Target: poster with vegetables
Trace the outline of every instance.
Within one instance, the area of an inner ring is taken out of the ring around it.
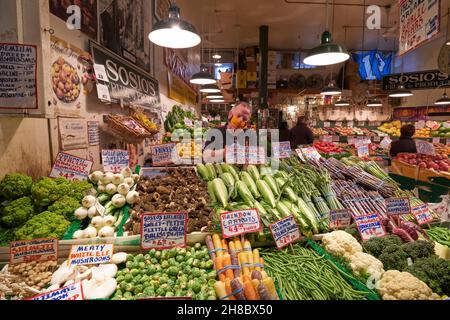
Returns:
[[[186,232],[187,228],[188,214],[185,212],[179,212],[177,213],[146,213],[141,215],[141,249],[146,250],[156,249],[159,250],[169,249],[177,247],[185,247],[187,239]]]
[[[54,36],[51,36],[51,53],[50,57],[51,79],[52,91],[51,89],[53,111],[55,116],[80,117],[81,111],[86,109],[86,101],[87,95],[93,90],[93,72],[91,64],[91,57],[89,53],[85,52],[69,43]]]

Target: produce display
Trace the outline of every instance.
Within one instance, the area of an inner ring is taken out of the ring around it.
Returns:
[[[433,143],[433,145],[435,149],[436,154],[446,157],[448,157],[450,154],[450,145],[445,145],[441,143]]]
[[[314,136],[320,136],[327,135],[328,133],[327,131],[322,128],[318,128],[314,127],[310,129],[313,131]]]
[[[422,154],[408,153],[399,153],[395,158],[395,160],[415,166],[417,166],[422,169],[427,169],[445,172],[450,172],[450,159],[441,155],[437,155],[435,156]]]
[[[345,150],[345,149],[340,147],[334,143],[331,142],[317,141],[315,143],[314,141],[314,146],[321,155],[326,158],[329,157],[334,157],[338,159],[340,159],[344,157],[350,156],[350,153]]]
[[[416,133],[413,138],[431,138],[435,137],[444,138],[450,138],[450,127],[448,122],[426,121],[424,128],[416,128]],[[397,137],[401,136],[400,130],[403,125],[410,124],[414,125],[416,123],[412,123],[402,122],[397,120],[392,122],[383,124],[377,129],[380,131],[390,135],[390,136]]]

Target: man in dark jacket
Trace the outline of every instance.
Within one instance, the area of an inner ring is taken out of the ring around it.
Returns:
[[[291,147],[293,150],[299,146],[300,145],[309,145],[313,143],[314,139],[314,135],[312,131],[307,125],[304,116],[302,116],[298,118],[298,120],[297,125],[291,129],[290,134],[290,139]]]
[[[400,153],[417,153],[417,149],[415,141],[411,138],[414,136],[415,132],[415,127],[412,125],[404,125],[401,129],[401,134],[400,139],[396,141],[391,143],[391,147],[390,152],[391,157],[395,157],[396,156]]]

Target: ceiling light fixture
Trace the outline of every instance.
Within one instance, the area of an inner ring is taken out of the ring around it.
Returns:
[[[338,106],[350,106],[350,104],[348,100],[344,97],[342,97],[333,105]]]
[[[206,72],[206,69],[203,69],[203,70],[193,75],[190,81],[190,83],[200,85],[215,84],[216,82],[216,80],[210,74]]]
[[[222,99],[225,97],[220,93],[211,93],[207,95],[206,98],[207,99],[209,100],[214,99]]]
[[[393,97],[397,98],[408,97],[413,96],[413,93],[409,90],[404,87],[404,85],[399,85],[397,89],[391,93],[390,92],[389,97]]]
[[[221,55],[216,53],[216,54],[213,55],[212,58],[217,60],[222,58],[222,56]]]
[[[331,96],[338,95],[342,94],[342,90],[337,87],[334,80],[330,80],[329,85],[324,88],[320,94],[323,96]],[[330,78],[332,79],[332,77]]]
[[[337,64],[348,60],[350,56],[346,49],[341,45],[332,43],[332,36],[328,29],[328,0],[327,0],[326,5],[326,31],[323,32],[321,36],[321,44],[309,51],[307,55],[303,61],[303,63],[314,66],[323,66]]]
[[[215,84],[207,84],[209,85],[205,85],[200,88],[200,92],[207,93],[220,93],[221,91],[217,85]]]
[[[210,101],[210,102],[215,103],[223,103],[226,101],[223,99],[213,99],[211,100]]]
[[[445,92],[442,97],[440,99],[436,100],[435,105],[450,105],[450,99]]]
[[[169,18],[161,20],[155,23],[149,36],[150,41],[159,46],[177,49],[181,49],[194,47],[201,43],[201,39],[193,25],[181,19],[180,18],[180,9],[176,4],[172,4],[169,10]]]
[[[383,103],[376,98],[372,99],[369,99],[367,105],[369,107],[379,107],[383,106]]]

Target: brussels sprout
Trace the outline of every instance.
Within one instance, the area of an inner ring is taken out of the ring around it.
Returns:
[[[188,258],[190,259],[186,260],[186,265],[191,266],[193,265],[194,261],[194,259],[192,258]]]
[[[150,281],[150,277],[147,275],[143,275],[139,282],[142,284],[144,284],[144,285]]]
[[[200,264],[199,268],[202,269],[206,269],[206,262],[205,261],[201,261]]]
[[[144,286],[140,284],[139,284],[137,285],[136,285],[134,289],[134,293],[137,294],[142,293],[144,290]]]
[[[192,257],[192,253],[189,251],[187,251],[185,255],[185,260],[187,260],[191,258]]]
[[[162,255],[161,251],[156,251],[154,257],[159,260],[160,258],[161,260],[161,255]]]
[[[155,257],[156,250],[154,249],[153,249],[149,251],[148,254],[151,258]]]
[[[130,269],[132,269],[134,265],[134,262],[132,261],[127,261],[126,263],[126,267]]]
[[[212,271],[210,271],[207,275],[207,279],[211,280],[215,280],[217,276],[217,272],[214,270]]]
[[[134,255],[130,254],[128,254],[126,260],[128,262],[133,262],[134,260]]]
[[[143,262],[145,259],[143,254],[139,254],[135,257],[134,261],[137,262]]]
[[[135,298],[136,299],[142,299],[147,297],[144,293],[140,293],[136,295]]]
[[[177,276],[178,274],[178,269],[175,267],[171,267],[167,270],[167,274],[170,276]]]
[[[155,291],[155,293],[158,297],[162,297],[165,296],[166,291],[162,288],[161,287],[159,288]]]
[[[185,248],[182,248],[178,250],[177,255],[181,256],[185,256],[187,252]]]
[[[156,273],[156,270],[154,266],[150,265],[151,266],[148,266],[146,270],[146,274],[150,276]]]
[[[159,280],[160,285],[167,284],[168,278],[166,276],[162,276]]]
[[[184,255],[177,255],[175,259],[177,261],[175,262],[182,263],[184,260]]]
[[[121,282],[125,281],[125,276],[121,275],[119,276],[117,276],[116,279],[117,283],[121,283]]]
[[[145,269],[146,267],[146,266],[145,262],[139,262],[138,264],[138,268],[141,269]]]
[[[212,260],[208,260],[206,263],[205,269],[212,269],[214,265],[214,262]]]
[[[165,251],[162,251],[161,255],[160,260],[167,260],[169,258],[169,254],[167,250],[163,250]]]
[[[150,260],[151,264],[155,265],[158,264],[158,259],[154,258],[153,258]]]
[[[161,266],[164,270],[165,269],[169,268],[170,265],[168,261],[167,260],[163,260],[165,261],[162,261]]]
[[[176,295],[172,292],[167,292],[165,296],[166,297],[173,297]]]
[[[132,269],[131,272],[130,272],[133,277],[135,277],[140,274],[140,270],[138,269]]]
[[[216,296],[214,295],[208,295],[207,299],[208,301],[212,301],[217,300]]]
[[[150,260],[152,257],[151,258],[150,254],[146,254],[144,257],[145,260]]]
[[[192,270],[191,275],[192,273],[192,276],[196,278],[201,276],[201,273],[199,268],[194,267]]]
[[[134,292],[134,286],[132,284],[128,283],[126,283],[126,286],[125,291],[130,292]]]
[[[123,296],[125,299],[129,300],[133,300],[133,294],[130,292],[125,292]]]
[[[147,296],[148,297],[153,297],[155,296],[155,292],[154,289],[153,289],[149,287],[147,287],[146,289],[145,287],[143,294]]]
[[[174,258],[177,254],[178,249],[177,248],[173,248],[169,250],[168,249],[168,254],[169,258]]]

